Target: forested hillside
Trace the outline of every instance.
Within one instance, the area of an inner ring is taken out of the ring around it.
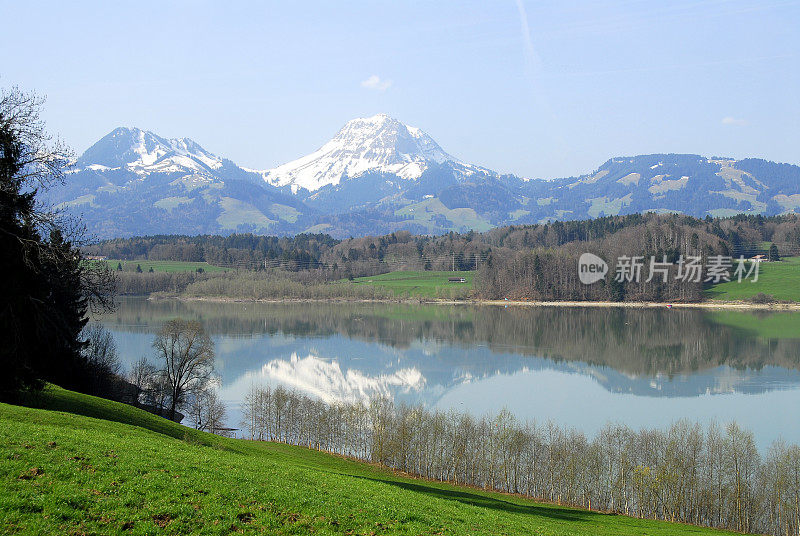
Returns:
[[[800,217],[793,215],[770,217],[740,215],[732,218],[700,219],[679,215],[636,214],[584,220],[497,228],[481,233],[450,233],[440,236],[413,235],[405,230],[387,235],[338,240],[323,234],[303,234],[290,238],[249,235],[209,236],[158,236],[104,241],[84,248],[87,254],[125,260],[169,260],[203,262],[236,270],[226,274],[121,274],[124,293],[145,293],[160,290],[182,293],[190,284],[201,283],[200,295],[235,277],[244,277],[255,282],[270,280],[272,287],[262,297],[286,297],[293,291],[275,289],[276,279],[292,284],[316,285],[399,270],[477,270],[475,296],[488,299],[503,298],[546,300],[651,300],[700,301],[704,281],[688,283],[676,281],[674,266],[667,281],[644,281],[650,273],[645,269],[642,280],[584,285],[578,281],[577,264],[580,254],[591,251],[611,264],[620,256],[639,256],[677,263],[681,256],[700,256],[705,263],[711,256],[747,257],[774,249],[780,256],[800,252]],[[316,294],[330,297],[330,288]],[[219,280],[217,285],[201,282],[209,279]]]

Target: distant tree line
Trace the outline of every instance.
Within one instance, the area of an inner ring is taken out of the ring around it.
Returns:
[[[635,214],[583,220],[497,228],[485,232],[451,233],[439,236],[413,235],[405,230],[382,236],[336,240],[326,235],[301,235],[291,238],[262,237],[251,235],[185,237],[165,236],[111,240],[85,247],[86,253],[128,259],[204,261],[260,274],[263,280],[295,281],[307,285],[374,275],[395,270],[477,270],[476,292],[479,297],[491,299],[508,298],[541,300],[680,301],[698,301],[702,298],[703,284],[677,281],[674,267],[666,280],[616,283],[612,274],[604,282],[589,286],[580,284],[577,275],[577,259],[583,251],[596,253],[612,264],[621,255],[662,258],[673,264],[682,256],[701,256],[705,265],[710,256],[749,257],[756,253],[766,253],[772,258],[800,252],[800,217],[793,215],[769,217],[745,215],[722,219],[701,219],[680,215]],[[215,276],[169,276],[144,273],[136,276],[121,272],[120,293],[152,292],[156,289],[179,293],[193,283],[204,292],[223,283],[206,283]],[[642,279],[647,280],[650,274],[645,268]],[[773,243],[765,250],[763,243]],[[246,293],[236,298],[248,298]]]
[[[183,293],[192,283],[213,277],[213,274],[192,272],[146,272],[124,271],[115,273],[116,284],[115,289],[117,295],[148,295],[159,292],[175,295]]]
[[[712,256],[747,257],[760,252],[761,242],[772,241],[781,243],[787,253],[800,251],[800,218],[794,215],[769,218],[758,216],[740,216],[724,219],[698,219],[684,216],[647,214],[607,218],[582,222],[569,222],[503,233],[498,229],[503,244],[514,244],[501,250],[496,249],[480,270],[477,285],[479,296],[487,298],[507,298],[540,300],[659,301],[700,302],[705,283],[706,271],[700,281],[679,279],[677,264],[681,257],[698,256],[705,268]],[[584,285],[579,281],[577,268],[579,256],[585,252],[593,253],[608,261],[610,273],[605,280],[592,285]],[[618,281],[614,273],[615,261],[624,256],[642,256],[645,262],[638,281]],[[672,264],[664,277],[650,270],[650,258]],[[768,255],[779,258],[779,248],[773,242]]]
[[[245,272],[244,273],[216,274],[196,281],[186,286],[181,295],[189,297],[212,297],[238,299],[245,297],[256,300],[303,299],[313,300],[344,299],[388,300],[396,298],[392,291],[371,285],[355,285],[343,283],[308,282],[272,273],[268,274]]]
[[[592,439],[581,432],[549,423],[521,423],[507,410],[493,416],[475,417],[465,413],[439,411],[394,403],[379,397],[368,402],[329,404],[283,388],[252,387],[244,400],[242,425],[251,439],[284,442],[364,460],[426,478],[518,494],[555,503],[646,518],[775,535],[797,534],[800,527],[800,446],[775,442],[763,457],[756,448],[752,434],[732,423],[722,428],[714,424],[707,427],[680,421],[665,430],[633,430],[621,424],[608,424]]]
[[[586,240],[569,242],[557,248],[542,246],[502,255],[492,255],[479,273],[479,291],[482,296],[491,298],[506,297],[517,299],[551,300],[642,301],[698,301],[702,298],[703,282],[692,279],[685,281],[677,279],[677,262],[681,256],[697,256],[707,259],[713,255],[729,254],[730,250],[724,239],[703,229],[682,222],[680,218],[651,216],[653,217],[630,218],[639,222],[608,233],[603,229],[585,236]],[[584,251],[594,253],[608,262],[610,273],[605,279],[595,284],[587,285],[579,282],[578,259]],[[630,281],[618,280],[614,271],[616,258],[638,256],[644,260],[640,276]],[[666,274],[651,273],[650,259],[671,264]],[[523,237],[523,242],[531,240]]]
[[[791,249],[800,248],[800,221],[796,215],[766,217],[759,215],[740,215],[729,218],[696,218],[677,214],[659,215],[649,213],[623,216],[611,216],[579,221],[557,221],[541,224],[498,227],[485,232],[449,233],[437,236],[414,235],[407,231],[399,231],[381,236],[369,236],[339,240],[324,234],[300,234],[293,237],[276,237],[247,234],[186,236],[167,235],[106,240],[82,247],[86,254],[126,260],[167,260],[205,262],[216,265],[255,269],[267,262],[267,268],[283,263],[285,269],[302,270],[324,269],[345,268],[350,262],[365,261],[384,263],[386,269],[394,263],[409,263],[409,267],[426,269],[425,262],[431,262],[427,269],[452,269],[452,254],[461,254],[456,270],[475,268],[474,257],[484,257],[489,250],[518,251],[540,247],[553,248],[576,242],[590,242],[607,237],[625,229],[656,221],[716,236],[728,244],[731,254],[738,254],[743,246],[752,246],[764,242],[775,242]]]
[[[167,260],[193,262],[207,262],[213,265],[254,269],[267,263],[268,267],[278,261],[295,269],[307,269],[319,263],[323,252],[339,242],[326,234],[300,234],[293,237],[281,237],[261,236],[250,234],[236,234],[228,236],[201,235],[197,236],[184,236],[170,235],[114,239],[87,246],[83,250],[89,255],[103,255],[110,258],[128,260]]]

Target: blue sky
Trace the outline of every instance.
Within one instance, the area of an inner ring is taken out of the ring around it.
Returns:
[[[245,166],[263,170],[315,150],[351,118],[384,112],[430,133],[450,154],[490,168],[527,177],[566,176],[590,171],[612,156],[659,152],[685,152],[741,158],[751,156],[800,164],[800,1],[551,2],[262,2],[14,2],[0,1],[4,30],[0,37],[0,85],[34,89],[48,97],[44,115],[50,127],[79,153],[116,126],[138,126],[168,137],[191,137],[210,150]]]

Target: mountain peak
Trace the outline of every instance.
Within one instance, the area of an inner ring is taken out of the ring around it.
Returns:
[[[363,118],[355,118],[350,121],[372,121],[376,122],[391,121],[398,121],[386,113],[381,112],[369,117]]]
[[[339,184],[343,179],[356,177],[368,172],[390,173],[405,179],[416,179],[433,163],[453,162],[460,163],[457,159],[449,155],[429,136],[419,128],[406,125],[383,112],[370,117],[353,119],[347,122],[330,141],[313,153],[265,172],[265,180],[277,186],[289,186],[295,191],[301,188],[313,191],[330,184]]]
[[[146,172],[175,170],[200,171],[218,168],[221,164],[221,159],[206,150],[190,138],[166,139],[152,132],[135,127],[120,127],[113,130],[84,152],[76,163],[80,167],[111,168],[125,167]]]

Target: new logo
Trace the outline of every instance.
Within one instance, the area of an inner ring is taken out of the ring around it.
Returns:
[[[582,254],[578,261],[578,272],[580,281],[584,284],[589,285],[594,283],[604,278],[608,271],[608,265],[604,260],[596,255],[587,252]]]

